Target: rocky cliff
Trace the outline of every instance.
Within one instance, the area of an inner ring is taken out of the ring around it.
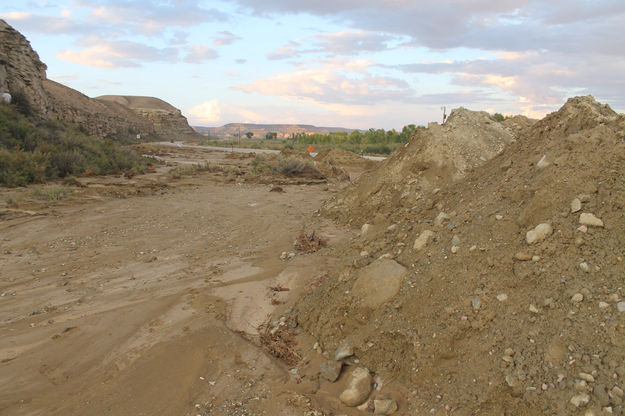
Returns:
[[[25,37],[0,18],[0,92],[8,92],[15,96],[20,95],[28,101],[36,114],[45,119],[58,119],[69,123],[78,124],[91,134],[100,137],[120,138],[132,137],[139,133],[145,138],[185,138],[197,136],[179,110],[158,98],[140,97],[106,96],[95,100],[77,91],[46,78],[46,67]]]
[[[40,60],[38,55],[31,47],[26,38],[16,31],[4,21],[0,18],[0,92],[9,92],[15,94],[23,93],[36,108],[42,111],[46,111],[48,100],[47,95],[43,88],[42,83],[46,78],[46,65]]]
[[[199,135],[189,125],[186,118],[182,115],[181,111],[168,103],[160,99],[152,97],[107,95],[95,98],[106,105],[120,106],[131,109],[132,111],[143,119],[148,121],[154,128],[158,135],[162,135],[180,137],[193,137]]]

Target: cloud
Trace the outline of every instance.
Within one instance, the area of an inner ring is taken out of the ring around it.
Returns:
[[[107,40],[97,36],[89,36],[81,39],[79,45],[85,47],[80,50],[63,50],[58,53],[57,57],[62,60],[87,66],[93,66],[106,68],[123,67],[140,67],[145,62],[176,62],[178,58],[178,52],[176,48],[156,48],[137,42],[121,40]]]
[[[306,0],[235,0],[242,6],[256,14],[298,14],[305,13],[326,17],[331,16],[333,20],[358,30],[406,36],[410,38],[409,45],[438,49],[447,49],[465,47],[486,50],[524,51],[534,50],[538,47],[552,51],[573,53],[580,50],[594,49],[613,54],[625,52],[625,45],[615,33],[622,33],[622,23],[625,18],[625,3],[612,0],[602,0],[590,2],[578,0],[556,0],[548,2],[537,0],[505,0],[494,2],[487,0],[440,0],[435,2],[427,1],[379,0],[322,0],[313,2]]]
[[[114,26],[129,33],[135,33],[153,35],[166,28],[177,27],[186,28],[207,22],[227,21],[230,16],[214,8],[207,9],[201,6],[197,0],[162,0],[157,2],[141,0],[75,0],[74,6],[87,9],[89,20]]]
[[[390,49],[389,42],[395,39],[396,37],[381,33],[375,33],[363,31],[358,31],[354,32],[342,32],[318,34],[316,37],[319,43],[318,45],[323,52],[332,55],[355,55],[364,52],[376,52]]]
[[[340,32],[315,34],[312,47],[304,48],[302,44],[304,40],[290,41],[285,45],[277,49],[266,54],[267,58],[271,60],[275,60],[300,57],[305,54],[312,54],[323,55],[332,57],[339,56],[354,56],[363,53],[384,51],[394,48],[388,44],[392,41],[398,39],[398,37],[385,34],[362,31],[344,31]]]
[[[291,58],[299,56],[302,52],[298,50],[300,43],[296,41],[289,41],[288,44],[281,47],[276,50],[267,53],[266,57],[271,60],[277,60]]]
[[[374,64],[365,60],[350,61],[341,59],[335,59],[327,62],[320,66],[301,67],[289,72],[283,72],[271,77],[256,80],[252,83],[239,85],[234,88],[250,93],[254,92],[266,95],[271,95],[311,101],[318,103],[372,105],[387,101],[411,102],[415,100],[415,93],[406,82],[400,79],[373,75],[366,70]]]
[[[237,59],[236,58],[235,63],[240,64],[245,64],[247,61],[247,59]]]
[[[217,123],[222,120],[221,116],[222,110],[220,105],[217,99],[213,99],[208,101],[205,101],[191,108],[187,111],[193,123],[201,123],[212,124]]]
[[[200,64],[208,60],[212,60],[218,58],[218,55],[216,51],[205,45],[195,45],[188,48],[187,54],[183,62],[194,64]]]
[[[50,34],[82,34],[91,33],[94,27],[76,21],[65,13],[61,12],[61,16],[47,16],[34,14],[27,12],[11,12],[0,14],[0,18],[4,19],[19,28],[20,31]]]
[[[213,43],[216,46],[222,46],[229,45],[238,40],[239,40],[243,39],[227,31],[221,31],[223,32],[219,32],[215,39]]]

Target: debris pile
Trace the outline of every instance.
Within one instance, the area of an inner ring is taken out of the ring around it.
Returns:
[[[351,265],[327,279],[300,300],[290,318],[317,341],[317,351],[325,355],[349,340],[358,366],[387,381],[383,391],[369,396],[370,402],[392,391],[400,410],[414,414],[624,414],[625,386],[625,231],[625,117],[588,96],[569,99],[561,109],[537,122],[517,117],[498,124],[487,115],[462,109],[454,111],[445,125],[417,131],[410,142],[371,173],[366,174],[327,203],[322,213],[362,228],[359,237],[340,249]]]

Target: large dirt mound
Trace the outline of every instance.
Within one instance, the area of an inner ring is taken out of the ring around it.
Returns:
[[[504,415],[624,414],[625,364],[625,290],[623,285],[625,248],[625,117],[589,97],[576,97],[543,120],[520,129],[516,143],[509,135],[506,150],[472,170],[473,159],[464,159],[464,178],[432,190],[441,183],[432,176],[430,188],[416,187],[419,197],[399,194],[392,202],[393,210],[354,210],[358,218],[343,217],[346,221],[371,223],[342,254],[352,265],[328,279],[299,302],[293,318],[330,353],[344,340],[352,341],[359,362],[386,381],[385,391],[401,397],[400,408],[421,414]],[[391,174],[402,193],[410,188],[396,169],[419,180],[419,176],[406,169],[411,153],[404,152],[394,156],[376,174]],[[418,141],[434,142],[432,132],[422,132],[406,147],[426,151]],[[406,269],[398,277],[384,274],[388,263]],[[373,176],[367,180],[380,184],[379,193],[394,186]],[[498,142],[482,149],[491,149],[487,156],[501,151]],[[333,201],[348,200],[353,194],[353,188]],[[457,145],[440,143],[441,148],[454,149]],[[480,151],[471,151],[479,160]]]
[[[387,213],[401,207],[409,209],[425,194],[433,189],[442,187],[463,177],[468,170],[476,167],[500,153],[506,144],[514,142],[520,134],[519,122],[506,124],[497,122],[486,112],[476,112],[461,108],[452,111],[447,122],[442,126],[431,122],[427,129],[418,129],[410,140],[403,148],[396,151],[376,169],[364,175],[345,192],[325,204],[324,211],[335,218],[357,224],[366,222],[371,213]]]

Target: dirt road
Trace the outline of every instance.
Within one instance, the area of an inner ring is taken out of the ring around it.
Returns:
[[[285,365],[248,340],[269,315],[290,307],[294,299],[314,280],[336,265],[337,260],[320,253],[281,260],[282,251],[293,251],[293,241],[302,227],[313,228],[334,243],[347,237],[348,233],[311,215],[332,190],[324,185],[284,186],[285,192],[269,192],[269,185],[213,182],[209,175],[200,175],[163,186],[149,186],[151,195],[120,198],[87,193],[78,195],[75,200],[54,205],[29,207],[30,215],[0,220],[0,415],[205,415],[300,414],[311,405],[298,392],[296,376]],[[160,184],[166,179],[155,174],[127,182],[138,188],[142,182]],[[271,286],[287,287],[292,291],[273,292]],[[103,186],[93,182],[86,189]]]

